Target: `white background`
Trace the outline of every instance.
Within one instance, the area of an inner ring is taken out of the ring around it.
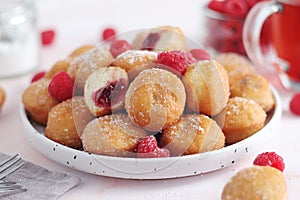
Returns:
[[[136,29],[164,25],[173,25],[178,26],[193,39],[199,42],[204,29],[201,8],[202,0],[154,0],[150,1],[144,0],[63,0],[39,0],[38,5],[38,22],[40,30],[55,29],[57,34],[54,43],[50,46],[42,48],[41,69],[48,69],[58,60],[65,58],[73,49],[85,44],[92,44],[100,42],[102,28],[113,25],[120,33]],[[218,171],[192,177],[167,180],[158,180],[146,181],[117,179],[98,176],[77,171],[58,164],[42,155],[28,143],[23,133],[25,131],[19,117],[19,107],[22,93],[29,82],[30,76],[8,80],[0,80],[0,84],[7,90],[7,100],[0,114],[0,151],[9,154],[18,153],[25,159],[54,171],[64,172],[80,177],[82,182],[79,186],[59,198],[63,200],[101,199],[110,200],[119,199],[142,200],[197,199],[220,199],[222,189],[226,182],[239,170],[251,166],[255,156],[251,156],[232,166]],[[299,190],[300,186],[299,133],[300,118],[290,113],[288,107],[288,103],[293,93],[284,91],[280,89],[283,111],[282,119],[276,130],[267,139],[269,144],[265,147],[265,151],[275,151],[285,159],[286,167],[284,174],[287,180],[290,199],[299,199],[300,194]]]

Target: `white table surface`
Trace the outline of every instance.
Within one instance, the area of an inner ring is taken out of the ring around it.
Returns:
[[[39,14],[39,30],[50,28],[56,29],[57,36],[53,45],[42,48],[42,58],[41,69],[49,69],[57,60],[65,58],[73,49],[84,44],[93,44],[100,41],[101,30],[107,26],[116,27],[120,32],[129,31],[134,29],[164,25],[174,25],[178,26],[193,39],[198,40],[203,30],[200,9],[203,0],[191,0],[187,1],[175,0],[154,0],[150,1],[132,0],[125,1],[119,0],[66,0],[62,1],[56,0],[39,0],[38,4]],[[31,77],[26,76],[7,80],[0,80],[0,84],[7,91],[7,98],[0,115],[0,151],[9,154],[19,153],[23,159],[27,160],[51,170],[67,173],[81,178],[81,184],[58,199],[64,200],[101,199],[111,200],[116,199],[144,200],[193,199],[219,199],[224,185],[239,170],[251,166],[255,155],[250,156],[235,164],[224,169],[197,176],[164,180],[128,180],[105,177],[89,174],[65,167],[49,159],[33,148],[24,135],[24,127],[19,116],[19,106],[21,102],[21,96]],[[263,150],[268,151],[275,151],[284,158],[286,165],[284,173],[286,177],[290,199],[300,199],[300,164],[299,155],[300,151],[299,134],[300,117],[295,116],[289,111],[288,104],[293,93],[278,89],[282,102],[282,118],[278,127],[270,136],[268,144]]]

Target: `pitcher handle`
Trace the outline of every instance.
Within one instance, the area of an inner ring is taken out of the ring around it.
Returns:
[[[244,46],[248,56],[253,63],[257,66],[262,67],[262,66],[267,67],[271,67],[274,69],[286,71],[288,65],[282,60],[277,57],[272,61],[266,59],[262,51],[260,44],[260,36],[263,24],[269,16],[275,13],[282,11],[282,6],[280,3],[273,1],[269,2],[262,2],[258,3],[251,9],[246,18],[243,29],[243,40]],[[274,68],[274,64],[275,66],[277,68]]]

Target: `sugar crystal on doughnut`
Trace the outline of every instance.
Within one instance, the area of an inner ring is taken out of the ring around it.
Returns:
[[[73,59],[70,66],[67,71],[70,75],[75,81],[75,93],[81,95],[83,94],[84,87],[86,80],[91,73],[102,67],[106,67],[110,65],[114,59],[110,52],[106,49],[101,47],[99,47],[88,50],[81,55]]]
[[[155,52],[143,50],[128,50],[119,55],[113,62],[112,65],[125,69],[128,74],[129,78],[129,80],[133,80],[137,75],[137,74],[146,69],[148,69],[152,68],[156,66],[155,64],[157,59],[157,53]]]
[[[22,96],[22,103],[23,103],[26,110],[31,117],[36,121],[46,126],[48,118],[48,114],[52,107],[59,103],[59,102],[52,97],[49,93],[48,90],[48,86],[50,81],[51,80],[42,78],[42,79],[32,83],[24,92]]]
[[[183,116],[178,122],[166,128],[162,133],[162,138],[160,142],[160,145],[170,150],[172,155],[175,156],[194,154],[210,151],[224,147],[225,141],[225,137],[221,129],[214,120],[205,115],[201,114],[188,114]]]
[[[93,119],[93,114],[89,113],[84,103],[84,98],[77,96],[62,102],[53,107],[50,111],[48,117],[48,121],[45,132],[45,136],[61,144],[74,148],[81,148],[81,141],[80,136],[86,124]]]
[[[162,69],[149,69],[141,72],[134,80],[130,85],[127,91],[125,98],[125,108],[129,116],[134,123],[145,128],[150,131],[159,131],[175,122],[180,118],[182,114],[184,109],[186,96],[185,92],[184,87],[180,79],[172,73]]]
[[[196,63],[192,64],[188,66],[182,80],[183,80],[187,95],[187,107],[191,112],[196,113],[202,113],[207,115],[212,116],[219,114],[225,107],[227,103],[229,96],[229,88],[228,75],[226,71],[222,65],[215,61],[205,60],[207,61],[200,61]]]
[[[232,178],[224,187],[222,192],[221,199],[224,200],[242,199],[245,200],[288,200],[287,184],[284,176],[282,172],[272,167],[266,166],[253,166],[248,168],[247,168],[240,171],[235,175]]]
[[[83,146],[84,150],[91,153],[106,155],[115,156],[121,156],[130,157],[134,156],[134,149],[136,148],[138,141],[142,138],[146,136],[146,132],[141,128],[134,125],[131,121],[126,114],[111,114],[95,119],[88,124],[85,128],[81,137],[82,138]]]
[[[253,101],[242,97],[233,97],[235,98],[230,98],[226,107],[220,114],[215,117],[215,119],[221,127],[226,137],[226,144],[232,144],[238,142],[245,139],[254,134],[264,126],[265,120],[267,115],[260,105]]]

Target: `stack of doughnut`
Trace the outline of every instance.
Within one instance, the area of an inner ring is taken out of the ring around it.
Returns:
[[[215,150],[240,141],[254,134],[265,125],[266,116],[275,106],[274,98],[268,84],[264,78],[254,73],[250,62],[240,55],[231,53],[219,55],[210,60],[195,61],[187,66],[185,73],[179,76],[164,68],[160,68],[156,62],[158,53],[163,51],[174,50],[188,51],[182,31],[176,27],[164,26],[141,32],[136,37],[132,45],[133,49],[124,52],[116,57],[113,57],[108,49],[91,45],[86,45],[74,50],[65,60],[58,61],[46,74],[43,78],[29,85],[23,94],[22,101],[30,119],[35,121],[45,126],[45,137],[67,146],[96,154],[112,156],[133,157],[138,142],[146,136],[153,135],[157,138],[159,146],[169,149],[172,156],[178,156],[194,154]],[[75,82],[73,97],[61,102],[52,97],[47,90],[51,78],[59,71],[66,71]]]

